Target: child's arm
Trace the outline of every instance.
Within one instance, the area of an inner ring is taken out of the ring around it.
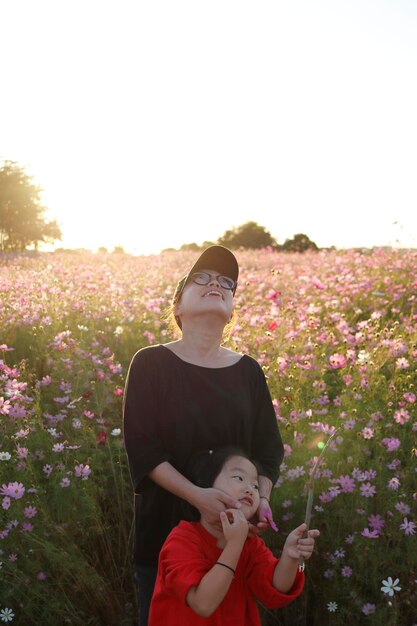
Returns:
[[[220,513],[220,517],[226,544],[217,562],[203,577],[198,585],[190,588],[186,599],[188,606],[201,616],[208,617],[216,610],[226,595],[232,581],[234,572],[237,566],[241,552],[247,537],[249,527],[246,519],[241,511],[236,509],[231,509]]]
[[[286,593],[292,588],[297,573],[300,556],[305,560],[311,557],[314,547],[315,540],[320,534],[318,530],[309,530],[307,538],[302,538],[307,528],[305,522],[288,535],[282,553],[280,560],[275,569],[273,577],[273,585],[279,592]]]

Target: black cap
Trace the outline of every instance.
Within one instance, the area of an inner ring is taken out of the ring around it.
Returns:
[[[175,304],[179,299],[190,276],[200,269],[212,269],[217,271],[221,274],[231,278],[237,283],[239,272],[239,267],[235,255],[227,248],[220,245],[214,245],[205,249],[186,275],[179,281],[175,290],[172,303]],[[181,329],[180,320],[176,317],[177,323]],[[233,293],[236,292],[234,288]]]

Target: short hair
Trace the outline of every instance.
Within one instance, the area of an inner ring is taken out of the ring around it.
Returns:
[[[203,488],[211,488],[226,462],[233,456],[240,456],[250,461],[255,467],[258,474],[262,473],[259,463],[255,460],[242,448],[235,446],[228,446],[220,448],[204,450],[198,452],[190,458],[185,472],[188,479],[197,486]],[[185,502],[183,508],[184,518],[190,521],[198,521],[201,517],[199,511],[189,503]]]

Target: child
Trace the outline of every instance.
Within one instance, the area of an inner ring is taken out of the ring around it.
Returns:
[[[319,530],[309,530],[305,538],[306,525],[302,524],[287,536],[279,561],[257,535],[248,537],[249,521],[255,514],[260,504],[258,485],[258,469],[245,453],[236,449],[227,448],[200,454],[194,464],[191,478],[199,487],[219,489],[240,502],[240,508],[226,510],[220,514],[221,525],[211,525],[202,514],[199,522],[183,521],[171,531],[160,552],[158,572],[150,613],[149,626],[260,626],[261,622],[255,599],[269,608],[279,608],[291,602],[301,593],[304,583],[304,576],[298,565],[300,558],[309,559],[313,551],[315,538],[319,536]]]

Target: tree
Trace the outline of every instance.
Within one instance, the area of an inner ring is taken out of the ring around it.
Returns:
[[[277,243],[270,233],[262,226],[253,221],[249,221],[240,226],[225,232],[219,239],[217,243],[233,249],[241,247],[255,249],[264,248],[268,246],[276,247]]]
[[[182,251],[198,251],[202,248],[195,243],[189,243],[187,244],[182,244],[179,249]]]
[[[307,235],[299,233],[299,234],[294,235],[293,239],[287,239],[281,247],[282,251],[299,252],[303,252],[307,250],[318,250],[317,245],[312,241],[311,241]]]
[[[62,237],[60,229],[56,221],[46,221],[44,215],[46,208],[41,203],[40,197],[41,189],[32,183],[32,178],[26,174],[24,170],[15,163],[10,161],[6,161],[0,169],[0,251],[12,251],[23,252],[30,245],[38,246],[39,242],[46,242],[50,243]]]
[[[116,245],[113,250],[112,253],[115,254],[125,254],[125,251],[122,245]]]

